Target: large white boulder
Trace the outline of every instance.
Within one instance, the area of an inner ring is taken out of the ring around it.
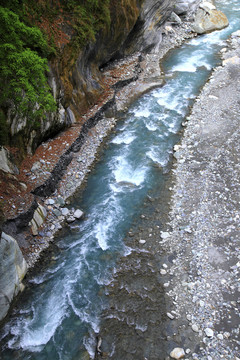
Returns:
[[[199,34],[209,33],[209,32],[217,30],[220,30],[228,26],[229,23],[227,18],[225,14],[218,10],[216,8],[211,2],[207,1],[203,1],[199,6],[199,7],[196,13],[194,22],[192,27],[195,32]]]

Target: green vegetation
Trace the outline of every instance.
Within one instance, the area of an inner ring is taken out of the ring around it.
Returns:
[[[29,27],[20,20],[18,15],[7,8],[0,6],[0,35],[1,39],[0,50],[0,77],[2,85],[0,93],[0,106],[3,107],[10,98],[13,102],[16,110],[19,114],[36,119],[43,115],[47,111],[53,111],[55,108],[55,103],[50,91],[45,74],[48,69],[46,57],[49,51],[49,47],[41,31],[35,27]]]
[[[86,44],[86,40],[91,41],[95,41],[95,35],[102,29],[110,25],[111,17],[110,19],[109,0],[70,0],[66,1],[65,8],[68,11],[73,12],[74,24],[74,29],[76,33],[75,41],[74,43],[80,47]]]
[[[6,122],[4,114],[10,105],[13,104],[15,112],[24,117],[36,127],[39,119],[46,113],[56,110],[56,105],[47,82],[47,76],[48,67],[47,60],[54,54],[60,57],[68,71],[74,64],[78,55],[78,50],[90,41],[94,41],[96,34],[110,24],[109,0],[56,0],[52,1],[42,0],[0,0],[0,79],[1,83],[0,96],[0,104],[1,114],[0,118],[1,144],[7,139],[8,126]],[[71,61],[61,58],[67,54],[71,55]],[[62,49],[68,44],[68,51],[63,53]]]

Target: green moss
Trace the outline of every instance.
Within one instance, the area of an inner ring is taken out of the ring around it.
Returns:
[[[80,47],[86,45],[86,41],[95,41],[95,35],[102,29],[110,25],[111,19],[110,17],[109,0],[72,0],[70,1],[66,1],[64,6],[67,11],[71,11],[73,15],[73,20],[75,33],[74,44]]]

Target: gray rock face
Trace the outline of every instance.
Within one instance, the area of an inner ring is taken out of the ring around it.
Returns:
[[[228,26],[228,20],[226,16],[220,11],[218,11],[214,5],[210,2],[206,1],[204,1],[200,4],[199,8],[196,13],[195,20],[193,26],[193,30],[199,34],[207,33],[215,30],[219,30],[224,28]]]
[[[43,223],[47,215],[47,212],[45,208],[41,205],[40,204],[36,210],[35,210],[33,218],[30,223],[29,225],[31,226],[32,233],[33,235],[37,235],[38,234],[38,230],[39,228]]]
[[[0,321],[5,317],[8,311],[10,304],[13,299],[24,287],[22,281],[26,273],[27,269],[27,264],[15,239],[8,235],[2,232],[2,236],[0,240]]]
[[[179,15],[180,15],[193,12],[195,11],[200,2],[199,0],[176,0],[176,4],[174,6],[174,12]]]
[[[16,166],[10,161],[9,157],[9,153],[7,149],[3,147],[0,146],[0,170],[2,170],[5,172],[11,173],[14,174],[18,174],[18,170]]]
[[[132,32],[130,33],[128,38],[124,45],[124,53],[130,54],[134,51],[147,51],[161,43],[162,38],[162,34],[161,27],[174,10],[175,0],[162,0],[158,1],[154,0],[145,0],[142,5],[140,15],[138,20]]]

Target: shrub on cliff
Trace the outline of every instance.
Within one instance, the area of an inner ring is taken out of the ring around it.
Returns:
[[[55,102],[49,88],[45,74],[48,69],[46,57],[47,56],[49,47],[41,31],[35,27],[29,27],[19,19],[19,16],[7,8],[0,6],[0,36],[1,40],[0,47],[0,78],[2,86],[0,92],[0,106],[3,107],[10,98],[13,101],[16,112],[30,118],[37,118],[47,111],[53,111],[55,108]]]

